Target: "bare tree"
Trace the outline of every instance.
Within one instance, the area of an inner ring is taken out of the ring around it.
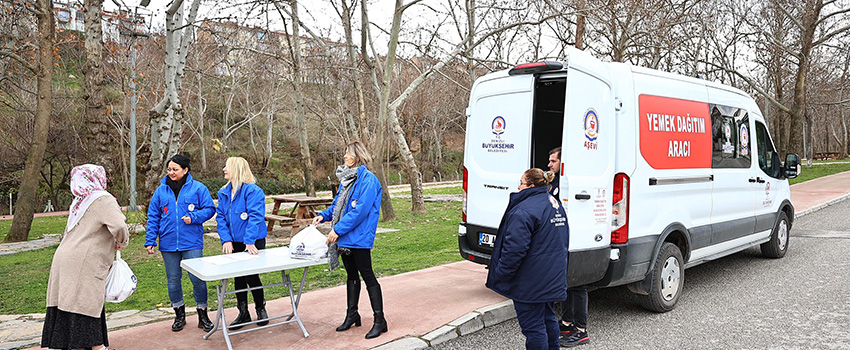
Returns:
[[[86,148],[88,161],[105,167],[108,173],[113,173],[111,145],[114,138],[110,133],[111,127],[106,117],[107,109],[104,93],[104,69],[103,65],[104,59],[102,25],[102,10],[103,0],[85,0],[85,44],[86,58],[83,70],[85,77],[85,88],[83,97],[87,127],[85,131]]]
[[[157,187],[165,160],[169,156],[177,153],[182,132],[183,110],[179,95],[182,89],[182,81],[188,52],[194,38],[193,27],[201,0],[192,0],[189,11],[188,16],[184,18],[184,0],[174,0],[166,11],[166,30],[165,93],[160,102],[149,111],[150,121],[150,145],[151,153],[149,161],[150,169],[146,178],[146,189],[150,193]]]
[[[38,0],[34,3],[16,4],[18,6],[23,6],[25,10],[35,16],[37,25],[38,37],[37,49],[32,52],[34,64],[28,59],[9,49],[0,49],[0,57],[10,58],[35,76],[37,81],[37,101],[32,141],[27,157],[18,192],[18,201],[15,207],[14,218],[9,233],[3,242],[12,242],[27,241],[37,203],[37,192],[40,178],[39,174],[43,163],[53,105],[53,97],[52,84],[54,60],[54,47],[55,27],[52,0]]]

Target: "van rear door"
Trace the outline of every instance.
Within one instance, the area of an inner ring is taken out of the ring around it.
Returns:
[[[588,67],[574,67],[575,59],[571,56],[567,80],[567,90],[565,106],[565,118],[563,128],[561,194],[562,204],[566,205],[570,230],[569,285],[580,285],[597,281],[603,277],[608,265],[610,250],[612,192],[614,173],[616,130],[611,86],[601,79],[588,73]]]
[[[467,192],[467,233],[469,246],[473,249],[488,254],[492,252],[493,238],[507,204],[511,192],[517,191],[521,175],[529,166],[534,76],[530,74],[511,76],[503,73],[490,79],[481,79],[473,88],[470,99],[466,131],[466,144],[464,158],[464,165],[468,173]]]

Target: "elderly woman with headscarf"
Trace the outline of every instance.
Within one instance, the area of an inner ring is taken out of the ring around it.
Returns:
[[[365,335],[366,339],[376,338],[388,329],[383,310],[382,291],[373,271],[371,261],[371,251],[373,247],[380,213],[382,187],[376,176],[368,170],[366,164],[371,162],[371,155],[361,142],[357,141],[347,145],[343,159],[343,164],[337,168],[336,175],[340,182],[339,190],[331,205],[324,211],[320,212],[314,220],[314,224],[329,220],[332,224],[332,230],[328,237],[328,244],[337,243],[347,275],[347,312],[343,323],[335,330],[346,331],[353,325],[360,326],[362,322],[358,310],[358,304],[361,287],[360,276],[365,283],[374,317],[374,322],[370,331]]]
[[[48,282],[47,297],[47,310],[43,330],[41,346],[56,349],[71,349],[88,348],[97,350],[106,348],[108,344],[104,302],[107,275],[117,248],[121,250],[128,245],[129,239],[128,227],[116,199],[106,191],[106,175],[103,167],[88,164],[74,167],[71,174],[71,191],[75,197],[71,205],[70,212],[62,240],[54,255]]]
[[[186,323],[182,284],[183,270],[180,265],[183,259],[199,258],[203,256],[204,234],[203,223],[211,218],[215,213],[215,207],[208,189],[203,183],[193,180],[190,170],[190,158],[177,154],[171,158],[167,164],[167,175],[161,180],[161,184],[154,192],[148,210],[145,247],[148,254],[153,255],[158,242],[164,264],[167,281],[168,295],[176,315],[171,328],[175,332],[182,330]],[[208,332],[215,327],[207,315],[208,297],[206,282],[189,273],[189,278],[193,285],[193,292],[198,318],[198,327]]]

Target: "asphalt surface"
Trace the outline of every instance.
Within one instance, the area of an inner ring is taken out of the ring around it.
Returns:
[[[684,288],[676,309],[668,313],[658,314],[646,311],[625,287],[601,289],[589,293],[589,331],[591,343],[577,347],[582,350],[599,349],[850,349],[850,211],[850,199],[795,220],[792,227],[789,250],[783,259],[764,259],[757,247],[686,270]],[[525,340],[515,319],[436,346],[437,350],[475,350],[523,349]]]

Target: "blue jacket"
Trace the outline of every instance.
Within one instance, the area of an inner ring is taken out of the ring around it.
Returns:
[[[511,193],[509,203],[499,227],[490,262],[486,286],[507,298],[527,303],[536,303],[562,301],[566,299],[569,232],[567,218],[564,210],[557,200],[548,193],[548,185],[526,189],[516,193]]]
[[[373,248],[380,211],[382,197],[382,187],[377,177],[362,164],[357,170],[357,177],[350,192],[349,202],[343,211],[342,216],[334,227],[334,231],[339,237],[338,245],[342,247],[368,249]],[[332,204],[325,210],[317,214],[322,216],[324,221],[331,221],[334,209],[340,197],[338,192]]]
[[[203,249],[203,223],[211,218],[215,212],[215,207],[208,189],[203,183],[193,180],[191,174],[186,174],[187,178],[179,193],[179,198],[175,199],[174,191],[166,184],[166,176],[161,181],[161,185],[155,190],[148,208],[145,246],[156,246],[158,237],[160,251],[170,252]],[[190,217],[192,224],[187,224],[181,219],[184,215]]]
[[[231,242],[239,242],[249,245],[255,244],[256,240],[265,238],[267,234],[267,227],[265,223],[265,195],[262,189],[254,183],[243,183],[235,195],[231,198],[232,183],[228,183],[225,187],[217,192],[218,197],[217,218],[217,230],[222,243]]]

